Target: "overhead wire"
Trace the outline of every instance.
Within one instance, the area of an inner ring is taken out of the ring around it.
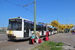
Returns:
[[[16,4],[12,2],[5,0],[7,2],[13,4],[22,8],[24,7],[18,4]],[[27,8],[23,8],[31,12],[32,14],[33,12]]]
[[[23,7],[24,6],[22,6],[18,4],[16,4],[12,2],[5,0],[7,2],[15,5],[23,8]],[[37,14],[36,13],[37,16],[42,18],[47,21],[49,21],[49,20]],[[27,8],[24,8],[25,9],[29,11],[34,14],[34,12],[33,12]],[[29,2],[31,0],[27,1]]]
[[[22,6],[25,7],[29,5],[34,3],[33,1],[32,3]]]

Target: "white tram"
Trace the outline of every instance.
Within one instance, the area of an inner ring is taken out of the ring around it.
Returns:
[[[34,22],[30,21],[31,20],[24,19],[20,17],[16,17],[18,18],[10,18],[9,21],[8,28],[6,32],[7,35],[9,39],[16,39],[14,40],[26,39],[30,38],[32,35],[33,30],[34,32]],[[45,36],[46,34],[47,29],[48,31],[48,26],[44,24],[38,23],[36,23],[36,32],[40,30],[41,31],[40,36]]]

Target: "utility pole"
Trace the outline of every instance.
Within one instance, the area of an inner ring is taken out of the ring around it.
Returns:
[[[36,32],[36,0],[34,0],[34,35]]]

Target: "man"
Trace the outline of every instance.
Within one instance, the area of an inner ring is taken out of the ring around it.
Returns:
[[[40,37],[40,32],[39,30],[36,34],[36,42],[37,44]]]

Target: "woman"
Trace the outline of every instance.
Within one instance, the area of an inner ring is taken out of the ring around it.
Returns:
[[[49,41],[50,36],[49,38],[50,33],[49,30],[47,30],[46,35],[46,41],[48,39]],[[47,37],[48,37],[48,38],[47,39]]]
[[[49,37],[49,33],[50,35],[49,30],[47,30],[46,35],[46,37]]]

